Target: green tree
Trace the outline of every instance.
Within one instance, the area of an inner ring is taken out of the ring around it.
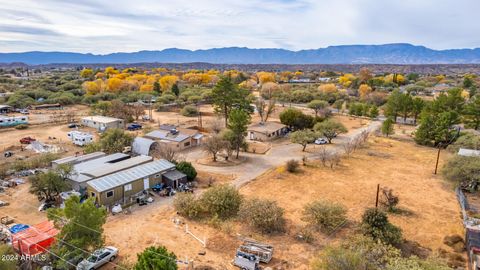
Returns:
[[[245,139],[247,128],[251,118],[249,114],[243,110],[239,109],[233,109],[230,113],[228,121],[228,127],[232,132],[233,136],[231,136],[230,141],[231,145],[236,151],[236,157],[238,160],[240,149],[246,144]]]
[[[290,134],[290,138],[292,143],[296,143],[302,145],[302,151],[305,151],[307,145],[310,143],[314,142],[316,138],[316,133],[310,130],[299,130]]]
[[[388,98],[384,111],[386,116],[389,116],[393,118],[394,122],[396,122],[397,117],[401,110],[402,99],[402,95],[404,95],[398,90],[394,90],[390,95]]]
[[[123,152],[124,148],[131,145],[133,141],[133,137],[121,129],[109,129],[101,135],[99,143],[101,147],[100,148],[105,152],[109,154],[119,152]]]
[[[420,114],[422,111],[425,105],[425,101],[419,97],[415,97],[412,101],[412,105],[411,112],[414,118],[414,124],[418,123],[417,122],[417,119]]]
[[[382,134],[386,136],[387,137],[390,135],[394,134],[394,122],[392,118],[390,117],[389,117],[382,123],[381,130]]]
[[[197,172],[193,165],[189,162],[185,161],[181,161],[176,165],[176,169],[181,172],[187,175],[187,180],[189,181],[193,181],[196,177],[197,176]]]
[[[313,270],[360,270],[371,269],[367,267],[367,263],[366,258],[361,252],[341,247],[328,247],[320,253],[320,257],[312,261],[311,268]]]
[[[69,184],[60,173],[54,170],[50,170],[45,173],[37,174],[39,175],[34,175],[30,177],[31,184],[30,191],[31,193],[36,194],[46,199],[46,201],[55,201],[61,192],[63,192],[68,190],[72,188]]]
[[[156,80],[153,84],[153,91],[158,94],[162,93],[161,92],[161,87],[159,82],[157,81]]]
[[[466,104],[464,111],[465,123],[466,121],[467,126],[477,130],[480,128],[480,97],[476,96],[475,97],[471,99],[469,103]]]
[[[407,94],[400,94],[399,99],[399,110],[403,117],[404,124],[406,122],[407,118],[412,111],[413,105],[413,100],[411,96]]]
[[[324,121],[316,124],[315,123],[314,130],[323,136],[326,137],[329,143],[332,143],[333,138],[342,133],[346,133],[348,131],[346,127],[341,123],[334,120],[333,120],[328,119]]]
[[[315,112],[315,116],[318,116],[318,113],[327,108],[328,107],[328,103],[326,101],[322,100],[313,100],[307,104],[307,107],[311,109]]]
[[[374,106],[371,107],[369,114],[370,118],[375,119],[378,117],[379,113],[378,107],[374,105]]]
[[[171,89],[172,93],[176,94],[174,95],[178,97],[180,93],[180,90],[177,84],[175,84],[177,83],[173,84]]]
[[[298,109],[294,108],[287,108],[287,109],[281,112],[279,116],[281,123],[291,128],[293,128],[297,119],[301,117],[303,113]]]
[[[47,210],[47,215],[48,219],[54,221],[55,225],[60,228],[60,232],[57,238],[63,240],[56,243],[52,251],[63,259],[56,260],[56,266],[63,269],[68,266],[64,260],[68,260],[80,256],[86,256],[82,250],[91,252],[101,247],[104,243],[103,234],[103,226],[106,222],[107,210],[103,207],[98,208],[95,204],[94,198],[90,198],[83,202],[80,202],[80,197],[76,196],[72,196],[65,201],[65,208],[51,208]]]
[[[213,89],[212,94],[212,100],[215,112],[222,114],[224,116],[226,127],[228,124],[228,120],[230,112],[233,108],[247,110],[250,106],[250,102],[248,97],[249,93],[246,89],[240,88],[232,80],[231,76],[222,76]]]
[[[389,222],[388,218],[386,213],[375,208],[370,208],[365,211],[362,217],[362,224],[361,224],[364,235],[371,237],[375,240],[379,240],[387,244],[393,245],[398,244],[402,241],[402,234],[401,229],[395,226]]]
[[[91,110],[92,114],[100,115],[103,116],[107,116],[112,108],[112,103],[109,101],[99,101],[98,103],[91,105]]]
[[[154,247],[156,246],[152,246],[147,248],[141,253],[137,254],[137,262],[134,267],[134,270],[174,270],[178,269],[177,263],[176,261],[177,257],[173,252],[169,252],[164,246]]]
[[[480,175],[478,172],[478,168],[480,168],[480,157],[470,157],[455,155],[454,157],[450,158],[443,168],[442,171],[444,178],[473,192],[477,190],[480,182]]]

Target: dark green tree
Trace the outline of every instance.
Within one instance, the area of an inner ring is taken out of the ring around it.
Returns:
[[[232,80],[230,76],[222,76],[213,89],[212,94],[212,100],[215,112],[222,114],[224,117],[226,126],[228,126],[228,120],[230,112],[233,108],[241,109],[246,111],[250,111],[250,101],[248,97],[250,95],[246,89],[240,88]]]
[[[172,85],[171,89],[172,93],[176,94],[174,95],[178,97],[180,93],[180,91],[178,86],[176,83]]]
[[[30,192],[38,195],[45,198],[46,201],[56,201],[56,200],[60,193],[71,189],[71,186],[69,184],[60,173],[54,170],[49,170],[48,172],[35,175],[31,176],[30,179],[31,183]]]
[[[181,172],[187,175],[187,179],[188,181],[192,181],[196,178],[197,174],[197,172],[193,165],[189,162],[185,161],[181,161],[183,162],[179,162],[176,166],[176,169]]]
[[[391,116],[395,123],[397,118],[397,117],[401,111],[402,97],[403,94],[398,91],[400,90],[394,90],[390,95],[385,105],[385,109],[384,109],[386,117],[387,116]]]
[[[388,117],[382,124],[381,130],[382,134],[386,136],[387,137],[390,135],[394,134],[394,122],[392,118],[390,117]]]
[[[134,267],[134,270],[174,270],[178,269],[177,262],[176,263],[177,256],[172,252],[170,252],[163,246],[158,247],[152,246],[147,248],[141,253],[137,254],[137,262]]]
[[[470,100],[466,105],[464,109],[464,116],[467,126],[477,130],[480,128],[480,97],[476,96],[474,98],[470,99]]]
[[[329,143],[332,143],[333,138],[340,134],[345,133],[348,131],[346,127],[341,123],[334,120],[330,120],[328,119],[326,120],[318,123],[314,125],[314,130],[323,136],[326,137]]]
[[[251,118],[249,114],[243,110],[239,109],[233,109],[229,115],[228,123],[227,127],[231,130],[233,134],[232,138],[230,138],[230,142],[232,146],[236,151],[236,157],[238,160],[240,149],[246,144],[245,139],[247,128]]]
[[[157,81],[155,81],[153,85],[153,91],[158,94],[161,94],[161,90],[160,83]]]
[[[412,108],[411,112],[414,119],[414,124],[418,123],[417,122],[418,117],[422,111],[425,105],[425,101],[419,97],[415,97],[412,101]]]
[[[290,134],[290,138],[292,143],[296,143],[301,145],[302,147],[302,151],[305,151],[307,145],[310,143],[314,142],[316,138],[316,134],[312,131],[307,129],[308,130],[299,130],[294,132]]]
[[[362,229],[364,235],[372,237],[375,240],[379,240],[387,244],[393,245],[398,244],[402,241],[402,233],[401,229],[390,223],[386,213],[375,208],[370,208],[365,211],[362,217],[362,221],[361,225]]]
[[[90,198],[83,202],[80,202],[80,197],[76,196],[72,196],[66,200],[64,208],[52,208],[48,209],[47,214],[48,219],[54,221],[55,225],[60,228],[60,232],[57,238],[63,240],[57,242],[51,251],[63,258],[56,261],[56,266],[62,269],[69,266],[64,260],[72,259],[81,256],[88,256],[82,250],[92,252],[102,246],[104,242],[103,235],[103,226],[106,222],[107,210],[103,207],[98,208],[95,204],[94,198]]]

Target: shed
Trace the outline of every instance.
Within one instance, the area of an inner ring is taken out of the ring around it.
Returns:
[[[120,128],[120,129],[124,127],[124,120],[116,118],[103,116],[90,116],[86,117],[83,117],[80,123],[86,126],[94,128],[100,131],[104,131],[110,128]]]
[[[150,155],[150,152],[157,143],[153,140],[146,138],[140,137],[136,137],[133,142],[132,147],[132,152],[137,155]]]
[[[55,242],[55,237],[59,232],[51,221],[45,221],[35,225],[16,233],[12,235],[12,246],[17,253],[22,254],[33,256],[43,253]]]
[[[178,188],[180,184],[186,184],[187,182],[187,175],[177,170],[171,170],[173,171],[169,171],[163,174],[163,179],[167,186],[169,186],[176,189],[177,188]]]

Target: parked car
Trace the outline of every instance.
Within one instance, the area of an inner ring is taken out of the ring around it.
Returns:
[[[243,270],[258,270],[259,268],[259,259],[254,255],[237,251],[237,252],[234,259],[233,264]]]
[[[80,126],[76,123],[70,123],[69,125],[68,123],[68,128],[77,128]]]
[[[316,139],[314,143],[318,145],[320,145],[327,144],[328,142],[328,140],[324,138],[319,138],[317,139]]]
[[[141,125],[137,123],[132,123],[127,126],[127,130],[132,131],[142,129],[142,125]]]
[[[114,247],[110,246],[109,246],[102,248],[95,251],[88,258],[83,260],[77,265],[76,269],[79,270],[92,270],[97,269],[103,265],[114,260],[118,254],[118,249]]]
[[[21,138],[20,141],[21,144],[30,144],[31,142],[36,141],[36,139],[31,137],[23,137],[25,138]]]
[[[28,113],[30,112],[26,109],[22,109],[21,111],[20,109],[20,113],[26,115],[30,114]]]

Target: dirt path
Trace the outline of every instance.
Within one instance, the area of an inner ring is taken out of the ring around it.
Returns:
[[[197,163],[197,160],[206,156],[201,148],[197,148],[187,153],[186,156],[187,161],[194,163],[194,166],[199,170],[212,172],[229,175],[233,175],[235,179],[232,184],[239,188],[266,172],[283,164],[290,159],[295,159],[300,160],[304,155],[309,159],[315,159],[316,153],[321,147],[327,147],[330,151],[343,152],[343,144],[354,138],[365,130],[372,132],[380,127],[381,122],[373,121],[368,126],[353,130],[345,135],[340,135],[335,139],[334,144],[321,146],[313,145],[309,145],[306,152],[302,152],[300,145],[284,141],[272,144],[272,147],[265,155],[246,153],[241,154],[248,159],[242,164],[236,166],[222,167],[208,166]]]

